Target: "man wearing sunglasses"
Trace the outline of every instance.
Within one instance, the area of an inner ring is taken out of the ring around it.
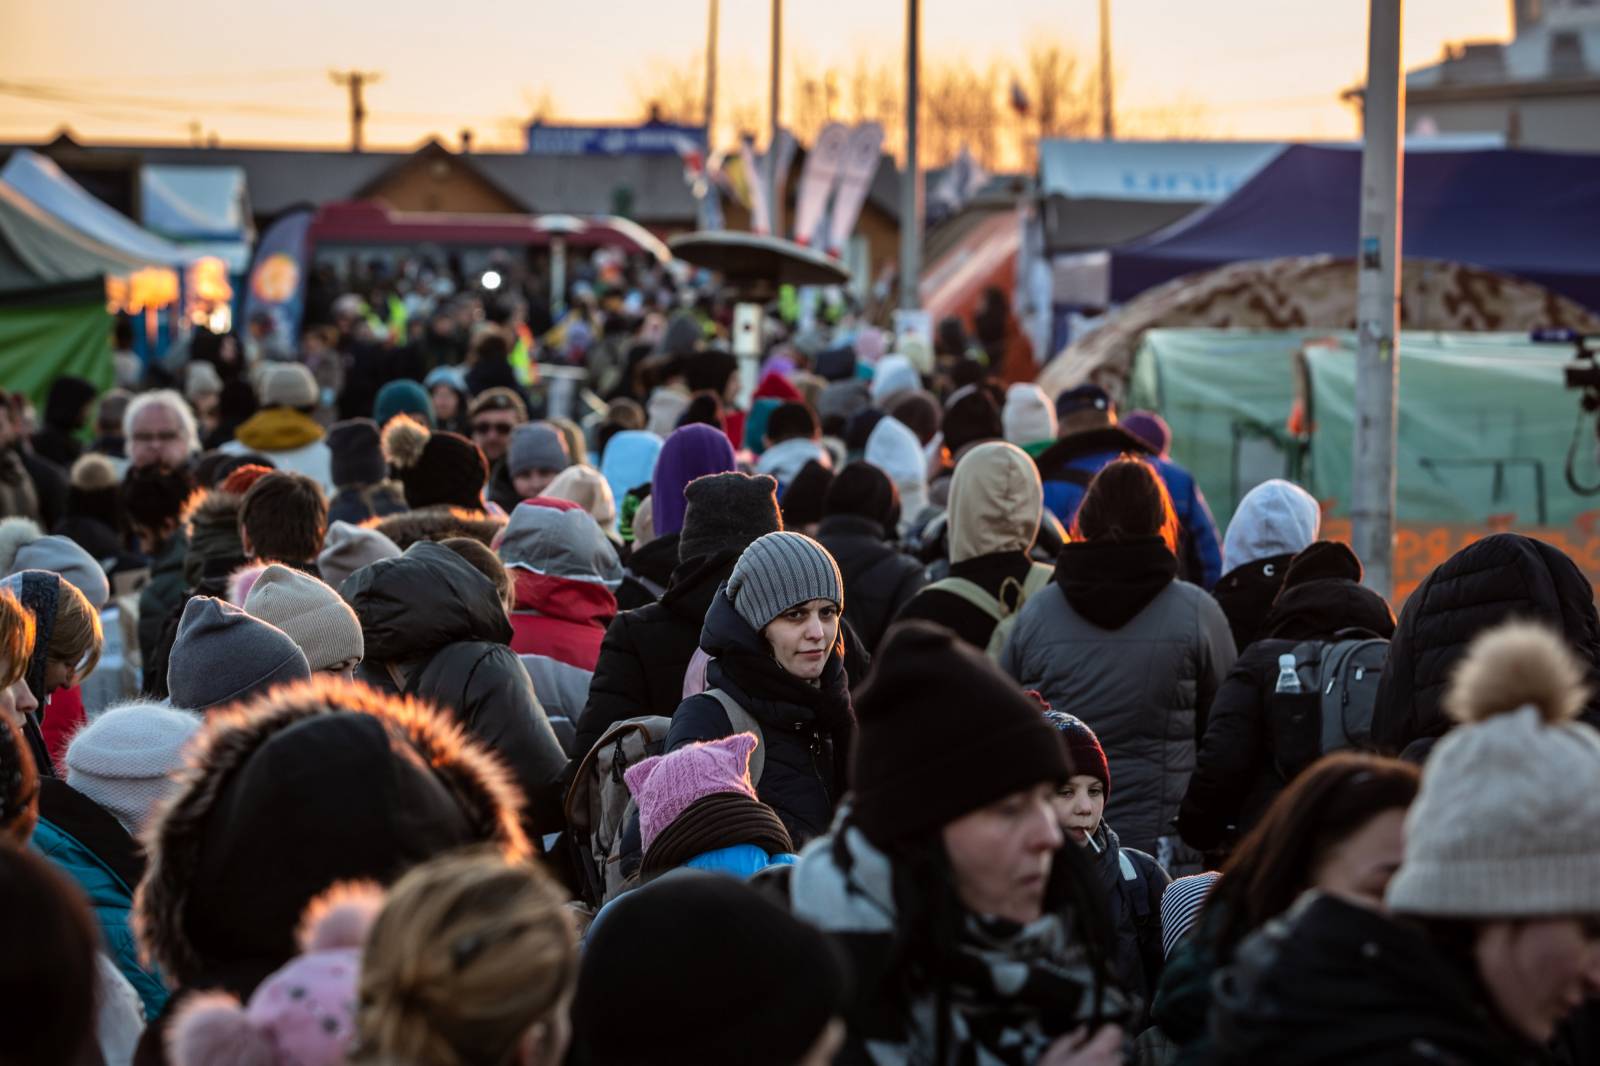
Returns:
[[[512,432],[515,427],[528,421],[527,409],[521,397],[509,388],[495,387],[483,391],[473,401],[470,408],[472,438],[483,453],[492,468],[488,489],[489,497],[509,513],[520,499],[505,464]]]

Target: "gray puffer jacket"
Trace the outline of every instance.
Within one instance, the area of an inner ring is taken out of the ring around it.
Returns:
[[[1028,600],[1002,653],[1001,667],[1027,689],[1037,689],[1053,708],[1078,715],[1094,730],[1107,754],[1112,781],[1104,820],[1116,826],[1124,845],[1149,853],[1176,877],[1200,870],[1199,855],[1183,846],[1172,826],[1195,764],[1197,743],[1212,698],[1236,657],[1227,620],[1213,599],[1198,587],[1175,579],[1176,560],[1157,537],[1126,541],[1067,544],[1058,560],[1054,583]]]

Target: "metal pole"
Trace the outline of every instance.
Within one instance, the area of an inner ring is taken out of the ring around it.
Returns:
[[[709,18],[708,27],[704,115],[703,121],[706,131],[706,150],[709,154],[714,138],[718,28],[718,0],[709,0]]]
[[[1100,48],[1100,57],[1101,135],[1103,140],[1114,140],[1113,79],[1111,57],[1110,0],[1100,0],[1099,10]]]
[[[782,0],[772,0],[771,62],[770,109],[770,126],[767,152],[768,168],[768,192],[770,233],[780,238],[783,234],[783,205],[779,198],[779,191],[782,186],[778,173],[778,155],[781,65]]]
[[[1365,565],[1365,582],[1375,590],[1389,597],[1394,589],[1393,557],[1396,486],[1395,460],[1399,366],[1398,336],[1403,170],[1404,84],[1401,75],[1401,21],[1403,0],[1370,0],[1368,70],[1364,101],[1364,131],[1358,271],[1358,346],[1355,389],[1356,418],[1351,492],[1354,549]]]
[[[923,187],[918,152],[918,130],[920,55],[920,0],[907,0],[905,159],[901,177],[900,224],[900,309],[915,310],[921,306],[919,293],[922,245]]]

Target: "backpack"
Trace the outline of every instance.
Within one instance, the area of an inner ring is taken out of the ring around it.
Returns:
[[[977,583],[958,577],[946,577],[930,584],[927,588],[953,594],[985,612],[995,619],[996,624],[985,650],[990,659],[997,661],[1014,626],[1020,611],[1029,598],[1049,585],[1054,573],[1053,567],[1033,562],[1024,581],[1020,583],[1010,578],[1002,585],[1000,598],[993,596]]]
[[[749,759],[749,774],[752,787],[758,786],[764,770],[765,756],[765,746],[764,733],[759,722],[728,693],[718,688],[711,688],[702,693],[715,699],[723,708],[729,719],[733,734],[748,732],[754,734],[758,742]]]
[[[582,878],[585,896],[596,906],[614,896],[626,879],[622,864],[622,838],[628,822],[637,815],[637,807],[623,777],[627,768],[650,756],[662,754],[672,718],[652,715],[626,719],[611,726],[581,760],[565,800],[564,808],[576,866]]]
[[[1389,641],[1371,636],[1364,630],[1343,630],[1328,641],[1306,641],[1295,646],[1293,654],[1302,691],[1298,693],[1268,693],[1274,712],[1270,717],[1274,754],[1279,772],[1288,781],[1321,756],[1338,750],[1376,751],[1372,735],[1373,716],[1379,686],[1389,649]],[[1274,688],[1277,674],[1272,674]]]

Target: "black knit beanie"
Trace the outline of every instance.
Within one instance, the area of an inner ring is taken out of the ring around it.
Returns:
[[[851,769],[854,822],[879,847],[939,828],[1008,795],[1044,783],[1065,782],[1072,772],[1060,734],[1044,717],[1042,709],[985,656],[942,627],[918,620],[894,625],[874,658],[873,669],[854,700],[859,729]]]
[[[335,487],[374,485],[386,478],[386,467],[380,444],[380,436],[378,424],[371,419],[357,418],[334,423],[328,430],[326,441],[330,454],[332,480]]]
[[[899,512],[898,493],[893,483],[878,466],[864,461],[856,461],[845,466],[834,478],[823,500],[822,516],[853,515],[876,521],[890,532],[898,524]]]
[[[575,1056],[590,1066],[636,1066],[641,1063],[693,1063],[710,1066],[799,1062],[833,1018],[843,1016],[849,996],[849,970],[841,951],[826,934],[798,918],[745,883],[726,875],[679,869],[622,896],[607,907],[588,933],[572,1014]],[[619,1004],[626,1004],[626,1024],[619,1024]]]
[[[683,561],[728,550],[741,551],[761,536],[784,529],[776,494],[776,481],[769,476],[728,472],[695,478],[684,487],[686,507],[679,543],[679,560]]]
[[[980,385],[968,385],[952,393],[944,408],[941,425],[945,445],[953,455],[969,444],[981,441],[1005,439],[1000,407],[989,392]]]
[[[437,505],[455,506],[471,510],[482,510],[480,495],[488,479],[488,465],[476,443],[455,433],[433,432],[406,415],[396,415],[382,429],[382,447],[392,475],[401,482],[408,506],[414,509]]]

